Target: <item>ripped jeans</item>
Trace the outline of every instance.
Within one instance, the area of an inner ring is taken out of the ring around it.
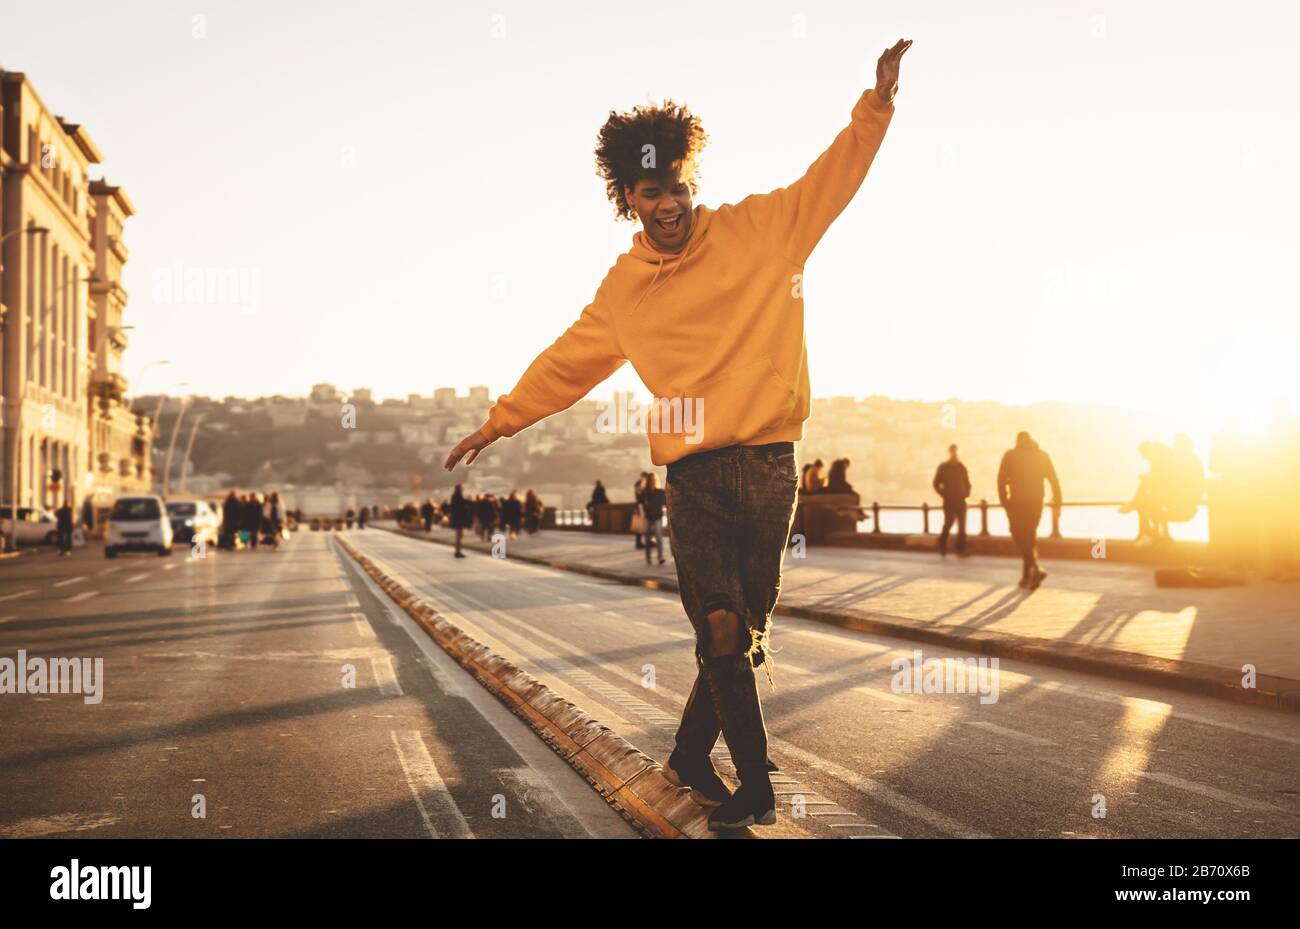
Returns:
[[[771,656],[767,641],[771,616],[780,591],[782,564],[796,505],[798,476],[792,442],[752,446],[730,446],[691,455],[667,466],[669,530],[683,606],[695,630],[697,673],[676,738],[678,755],[685,765],[705,765],[720,733],[724,736],[739,778],[767,782],[767,740],[754,669],[763,665],[771,679]],[[709,614],[724,608],[745,620],[738,643],[731,653],[711,658]]]

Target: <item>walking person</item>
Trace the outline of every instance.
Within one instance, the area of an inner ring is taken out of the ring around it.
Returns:
[[[669,528],[682,603],[696,633],[697,674],[665,773],[675,784],[692,787],[699,802],[715,806],[708,819],[713,830],[775,823],[775,801],[767,763],[767,739],[754,669],[769,663],[768,624],[780,589],[782,561],[795,509],[798,479],[793,443],[802,438],[810,394],[803,324],[802,289],[790,286],[822,237],[860,188],[892,118],[900,59],[911,43],[902,39],[876,63],[876,88],[861,93],[848,124],[801,178],[788,186],[714,209],[692,205],[696,158],[707,138],[697,117],[672,101],[612,114],[600,132],[596,161],[618,215],[642,222],[630,250],[615,263],[579,319],[532,363],[511,392],[498,398],[485,423],[448,453],[445,468],[472,461],[490,444],[570,407],[629,360],[654,397],[679,398],[707,410],[707,420],[688,432],[682,421],[647,433],[653,464],[666,467]],[[709,759],[720,732],[726,740],[741,786],[732,795]],[[657,153],[657,162],[646,165],[646,145]]]
[[[462,550],[462,539],[464,531],[472,526],[472,510],[470,502],[465,499],[463,492],[463,485],[458,483],[455,487],[451,497],[450,506],[450,515],[451,527],[455,532],[454,558],[466,558]]]
[[[608,504],[609,502],[606,490],[600,480],[596,480],[592,495],[586,507],[591,523],[594,525],[596,521],[595,513],[598,506]]]
[[[67,557],[71,555],[73,542],[74,522],[73,509],[70,499],[66,498],[56,512],[56,530],[59,553],[60,557]]]
[[[643,511],[646,522],[645,545],[645,562],[651,564],[651,552],[652,544],[657,547],[659,565],[663,565],[665,561],[663,550],[663,516],[667,505],[666,492],[659,487],[657,474],[651,471],[647,476],[646,484],[643,493]]]
[[[969,477],[966,467],[958,458],[958,445],[949,445],[949,457],[938,466],[932,483],[943,502],[944,521],[938,544],[939,553],[945,558],[950,531],[955,523],[957,529],[956,551],[959,557],[968,556],[966,527],[967,511],[967,502],[971,489]]]
[[[430,533],[432,528],[435,513],[435,509],[431,498],[427,498],[420,507],[419,511],[425,533]]]
[[[1042,517],[1045,480],[1052,488],[1052,506],[1059,505],[1062,498],[1059,482],[1051,459],[1025,431],[1017,435],[1015,447],[1004,454],[999,469],[997,483],[1000,502],[1006,511],[1012,537],[1022,557],[1022,576],[1019,587],[1035,590],[1046,577],[1037,560],[1037,530]]]
[[[634,487],[634,500],[635,504],[634,517],[634,523],[644,523],[643,497],[648,474],[643,471]],[[644,528],[634,525],[634,549],[639,550],[644,549],[645,532]],[[636,517],[640,517],[639,521]]]
[[[540,497],[531,487],[526,493],[524,506],[525,530],[530,535],[535,535],[539,530],[544,513],[544,504]]]
[[[504,528],[506,529],[511,540],[517,539],[522,525],[523,509],[523,504],[519,497],[516,489],[512,489],[509,495],[502,505],[502,519]]]
[[[226,550],[235,550],[237,535],[242,526],[242,504],[235,491],[231,489],[222,504],[222,519],[219,540],[219,547]]]
[[[256,493],[250,493],[246,495],[242,511],[242,526],[248,536],[250,548],[254,551],[258,550],[260,530],[262,518],[262,505]]]
[[[271,492],[267,498],[263,516],[267,527],[272,550],[278,551],[281,538],[282,514],[280,500],[277,492]]]

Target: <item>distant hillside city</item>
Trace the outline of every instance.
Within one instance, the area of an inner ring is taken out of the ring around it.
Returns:
[[[345,392],[330,384],[317,384],[308,397],[137,397],[135,411],[160,416],[154,470],[160,485],[171,446],[170,494],[215,494],[231,487],[280,491],[289,506],[322,513],[375,504],[387,506],[419,498],[444,496],[460,480],[470,492],[506,493],[534,488],[548,505],[570,510],[585,506],[596,478],[604,481],[612,502],[631,500],[640,472],[652,469],[645,435],[604,431],[597,424],[609,404],[634,404],[631,393],[588,399],[488,448],[470,468],[446,473],[440,465],[451,446],[482,424],[494,399],[486,387],[436,389],[432,395],[375,401],[367,388]],[[972,500],[997,498],[994,482],[999,459],[1021,429],[1028,430],[1054,457],[1068,501],[1128,499],[1143,464],[1136,446],[1147,437],[1168,439],[1156,417],[1096,406],[1051,403],[1017,407],[991,402],[917,402],[878,397],[815,398],[797,454],[801,462],[850,458],[849,480],[865,501],[912,503],[935,499],[930,481],[949,444],[957,443],[973,480]]]

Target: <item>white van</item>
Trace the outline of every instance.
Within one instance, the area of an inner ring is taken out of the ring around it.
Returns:
[[[115,502],[108,520],[105,539],[105,557],[112,559],[121,551],[154,551],[161,556],[172,555],[174,536],[172,526],[162,499],[156,495],[120,496]]]

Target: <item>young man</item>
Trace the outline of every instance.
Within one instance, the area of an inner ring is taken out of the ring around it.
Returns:
[[[938,544],[939,553],[946,558],[949,534],[954,524],[957,528],[957,554],[963,558],[968,554],[966,525],[967,501],[971,490],[971,486],[966,466],[958,459],[958,445],[949,445],[949,458],[938,466],[932,483],[935,490],[943,500],[944,521]]]
[[[1037,561],[1036,536],[1044,505],[1044,482],[1050,485],[1052,492],[1052,506],[1058,505],[1062,498],[1059,481],[1050,456],[1024,431],[1017,434],[1015,447],[1004,454],[999,469],[997,482],[999,498],[1007,514],[1011,535],[1022,557],[1022,577],[1018,586],[1035,590],[1047,576]]]
[[[891,120],[901,57],[912,42],[902,39],[877,61],[876,88],[863,93],[852,110],[851,121],[801,178],[789,186],[716,209],[693,205],[696,159],[707,138],[698,119],[673,102],[612,114],[599,133],[597,163],[618,216],[642,221],[630,250],[619,257],[579,319],[529,366],[511,393],[500,397],[480,429],[460,442],[445,459],[449,471],[467,454],[467,465],[496,438],[512,436],[543,418],[568,408],[630,360],[662,412],[647,428],[653,464],[667,467],[669,528],[683,606],[695,630],[698,673],[664,774],[713,809],[711,828],[730,829],[775,822],[775,802],[768,771],[766,734],[753,670],[767,661],[768,623],[779,592],[783,557],[795,506],[798,478],[793,449],[809,411],[810,390],[803,327],[802,272],[811,251],[861,186]],[[741,786],[732,796],[709,759],[720,731],[727,741]]]

